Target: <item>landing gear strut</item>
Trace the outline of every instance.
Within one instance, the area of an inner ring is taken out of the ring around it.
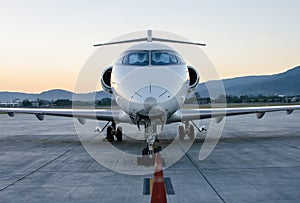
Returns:
[[[162,149],[162,147],[155,144],[160,141],[157,138],[158,133],[157,132],[157,124],[156,120],[151,119],[151,121],[149,120],[143,120],[145,127],[145,138],[148,144],[148,146],[143,149],[142,152],[143,157],[137,157],[137,164],[147,166],[154,165],[155,161],[155,157],[152,155],[155,153],[157,153],[161,151]],[[165,165],[165,163],[163,160],[163,165]]]
[[[142,150],[142,155],[149,155],[149,157],[152,157],[153,154],[158,152],[161,151],[161,146],[157,146],[156,143],[160,141],[157,138],[157,134],[158,136],[157,130],[158,122],[160,122],[162,123],[162,127],[163,129],[164,121],[161,115],[157,116],[153,116],[149,118],[144,118],[140,119],[138,123],[140,123],[144,124],[145,128],[145,139],[148,144],[149,145]]]

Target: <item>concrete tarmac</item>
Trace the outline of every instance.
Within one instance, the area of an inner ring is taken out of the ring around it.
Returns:
[[[165,177],[170,177],[176,194],[167,196],[168,202],[256,202],[260,201],[269,202],[300,202],[300,112],[295,112],[291,115],[287,115],[283,112],[267,113],[263,119],[258,120],[255,115],[247,115],[227,118],[222,137],[213,152],[203,161],[198,160],[199,151],[202,145],[205,134],[200,134],[188,152],[176,163],[164,171]],[[13,119],[1,113],[0,118],[0,202],[124,202],[150,202],[150,195],[143,195],[143,184],[144,178],[151,178],[152,174],[139,176],[120,174],[105,168],[92,158],[82,145],[75,131],[73,120],[69,118],[46,117],[45,121],[41,122],[31,115],[17,115]],[[118,143],[119,147],[127,146],[127,150],[140,151],[143,144],[126,141],[122,143]],[[176,126],[172,125],[164,129],[164,134],[176,134]],[[94,133],[92,128],[89,133],[99,136]]]

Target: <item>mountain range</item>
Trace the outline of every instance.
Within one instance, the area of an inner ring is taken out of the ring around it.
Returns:
[[[235,77],[237,78],[223,79],[222,81],[224,85],[225,91],[227,95],[232,95],[236,96],[245,95],[268,95],[266,96],[275,95],[300,95],[300,65],[285,72],[271,75],[255,76]],[[95,98],[95,100],[100,100],[104,98],[111,98],[111,95],[103,91],[93,92],[94,93],[79,94],[64,90],[58,89],[55,89],[47,91],[38,94],[34,94],[18,92],[0,92],[0,101],[3,102],[11,101],[16,99],[25,100],[23,99],[35,100],[39,99],[48,100],[67,99],[71,100],[74,96],[74,100],[89,101]],[[201,83],[197,86],[196,90],[200,95],[202,97],[208,97],[209,95],[206,87],[209,86],[213,88],[219,81],[209,81],[205,83]]]
[[[69,91],[58,89],[52,89],[54,90],[45,91],[41,93],[38,94],[17,92],[0,92],[0,101],[2,102],[6,102],[11,101],[17,99],[22,100],[27,99],[33,101],[38,99],[42,100],[46,100],[50,101],[60,99],[65,99],[74,100],[87,101],[96,100],[100,100],[104,98],[111,98],[111,95],[103,91],[94,92],[90,93],[82,94],[74,93]]]
[[[269,75],[255,76],[235,77],[237,78],[224,79],[222,80],[226,94],[235,96],[248,95],[254,95],[252,96],[263,95],[267,96],[276,95],[300,95],[300,65],[285,72],[277,74]],[[209,81],[205,83],[200,83],[197,87],[196,92],[198,92],[201,97],[208,97],[207,86],[213,89],[219,81]]]

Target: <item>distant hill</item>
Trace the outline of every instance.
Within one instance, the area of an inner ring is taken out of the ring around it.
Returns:
[[[76,99],[75,100],[87,101],[97,99],[95,100],[100,100],[104,98],[111,98],[111,95],[103,91],[96,92],[84,94],[76,94],[72,92],[64,90],[59,89],[55,89],[36,94],[31,94],[19,92],[0,92],[0,101],[3,102],[11,101],[16,99],[25,100],[23,99],[35,100],[39,99],[53,101],[51,100],[63,99],[67,99],[72,100],[72,96]]]
[[[246,95],[251,95],[255,96],[260,95],[300,95],[300,66],[291,69],[285,72],[277,74],[272,75],[256,76],[249,76],[226,79],[222,80],[224,85],[225,91],[227,95],[233,95],[237,96]],[[207,90],[206,85],[210,85],[210,87],[214,87],[217,81],[208,81],[206,84],[204,83],[199,84],[196,91],[198,91],[201,97],[208,97],[208,93]]]

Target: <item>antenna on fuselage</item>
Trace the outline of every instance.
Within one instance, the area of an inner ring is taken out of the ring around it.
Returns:
[[[207,45],[203,43],[190,42],[186,41],[175,40],[162,38],[158,38],[152,37],[152,30],[147,30],[147,38],[140,38],[128,40],[119,41],[104,43],[100,44],[96,44],[93,46],[100,46],[111,45],[127,43],[131,43],[144,41],[149,42],[157,41],[162,42],[176,43],[192,45],[205,46]]]
[[[152,30],[147,30],[147,42],[152,42]]]

